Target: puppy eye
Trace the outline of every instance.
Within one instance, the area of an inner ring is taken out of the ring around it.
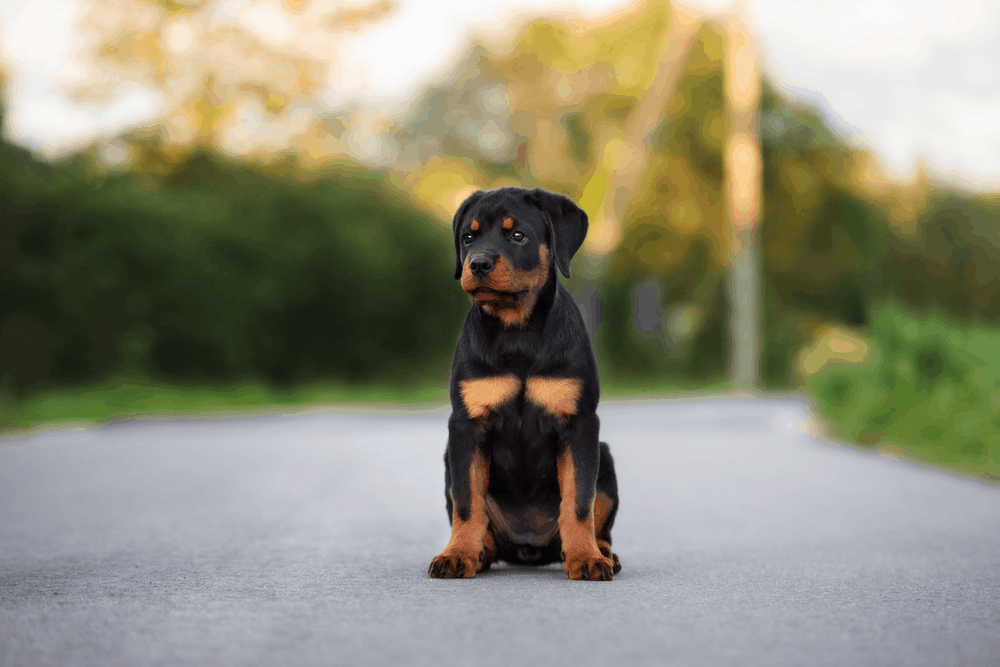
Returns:
[[[473,235],[471,234],[465,233],[467,234],[463,234],[462,239],[465,245],[469,245],[472,243],[473,239]]]
[[[528,239],[521,231],[515,231],[511,236],[512,240],[518,243],[522,243]]]

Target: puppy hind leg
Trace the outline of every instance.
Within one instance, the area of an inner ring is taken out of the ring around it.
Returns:
[[[619,573],[622,568],[619,557],[611,551],[611,531],[619,505],[616,475],[608,443],[600,442],[600,464],[596,486],[597,488],[594,505],[594,517],[595,535],[598,547],[602,554],[613,561],[613,574]]]
[[[480,556],[480,560],[477,571],[480,572],[488,570],[496,559],[498,549],[496,540],[493,533],[493,525],[490,523],[483,540],[483,547]]]

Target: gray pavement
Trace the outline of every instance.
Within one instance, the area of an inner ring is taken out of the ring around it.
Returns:
[[[203,420],[141,421],[0,440],[0,665],[604,665],[1000,665],[1000,487],[812,439],[799,431],[806,404],[793,399],[721,399],[601,406],[602,432],[616,458],[622,502],[613,537],[625,569],[611,582],[570,582],[559,568],[498,568],[467,581],[427,579],[426,567],[448,539],[442,484],[447,414],[323,414]]]

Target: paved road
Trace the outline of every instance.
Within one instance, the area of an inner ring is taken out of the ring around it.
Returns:
[[[603,665],[1000,665],[1000,488],[815,440],[795,428],[806,416],[804,403],[790,399],[682,401],[601,407],[603,433],[616,457],[622,502],[614,537],[625,568],[613,582],[569,582],[557,566],[529,569],[501,567],[468,581],[429,580],[425,568],[448,538],[441,479],[447,414],[322,414],[210,420],[140,421],[0,441],[0,665],[498,665],[525,664]]]

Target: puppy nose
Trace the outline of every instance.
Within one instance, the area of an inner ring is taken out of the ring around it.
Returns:
[[[484,255],[476,255],[470,261],[470,269],[473,274],[477,276],[486,276],[494,267],[494,261],[491,257]]]

